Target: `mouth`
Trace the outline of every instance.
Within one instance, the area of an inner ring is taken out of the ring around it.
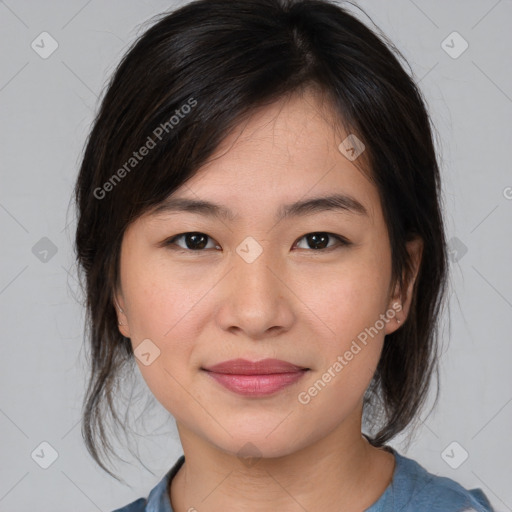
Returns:
[[[216,364],[202,369],[210,372],[226,374],[249,375],[263,375],[289,373],[293,373],[304,370],[310,369],[296,365],[283,360],[273,359],[265,359],[258,361],[251,361],[244,359],[233,359]]]
[[[201,369],[210,377],[225,388],[240,395],[258,397],[274,394],[299,381],[310,369],[277,359],[266,359],[254,362],[242,359],[235,359]]]

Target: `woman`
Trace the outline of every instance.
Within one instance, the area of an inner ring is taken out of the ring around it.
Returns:
[[[91,375],[84,410],[83,430],[89,452],[104,469],[97,434],[106,453],[110,446],[102,426],[109,411],[117,422],[114,404],[120,375],[137,365],[151,392],[176,420],[184,453],[149,495],[117,511],[178,512],[232,510],[455,511],[464,510],[493,511],[481,489],[466,490],[455,481],[433,475],[385,444],[417,419],[437,367],[437,329],[444,298],[447,267],[438,167],[428,114],[421,94],[391,50],[397,51],[342,8],[327,1],[246,0],[239,2],[199,0],[164,15],[129,49],[112,78],[89,136],[76,186],[78,217],[75,249],[85,276],[91,355]]]

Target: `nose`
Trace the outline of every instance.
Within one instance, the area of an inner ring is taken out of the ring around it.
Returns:
[[[217,312],[217,322],[222,329],[234,333],[243,334],[250,339],[259,340],[277,335],[290,329],[295,319],[292,301],[293,294],[290,288],[290,283],[286,283],[286,273],[284,269],[284,262],[277,261],[277,257],[267,247],[254,261],[246,260],[238,254],[233,255],[232,269],[221,283],[221,304]]]

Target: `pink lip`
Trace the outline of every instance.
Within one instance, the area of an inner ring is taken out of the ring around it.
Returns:
[[[295,372],[306,369],[288,362],[276,359],[265,359],[253,362],[245,359],[233,359],[204,368],[205,370],[217,373],[244,375],[258,375]]]
[[[305,374],[308,369],[283,361],[275,359],[265,359],[260,361],[254,362],[242,359],[236,359],[227,361],[202,369],[219,383],[231,391],[247,396],[263,396],[274,393],[296,382]]]

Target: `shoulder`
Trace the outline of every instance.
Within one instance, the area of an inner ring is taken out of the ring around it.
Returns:
[[[170,502],[168,493],[168,489],[171,481],[185,461],[184,455],[181,455],[160,481],[150,492],[148,498],[140,498],[124,506],[111,512],[173,512]]]
[[[145,512],[147,501],[145,498],[140,498],[135,501],[121,508],[116,509],[111,512]]]
[[[488,498],[480,488],[468,490],[452,479],[430,473],[414,460],[403,456],[395,452],[397,470],[392,483],[395,505],[398,500],[404,511],[427,512],[494,512]]]

